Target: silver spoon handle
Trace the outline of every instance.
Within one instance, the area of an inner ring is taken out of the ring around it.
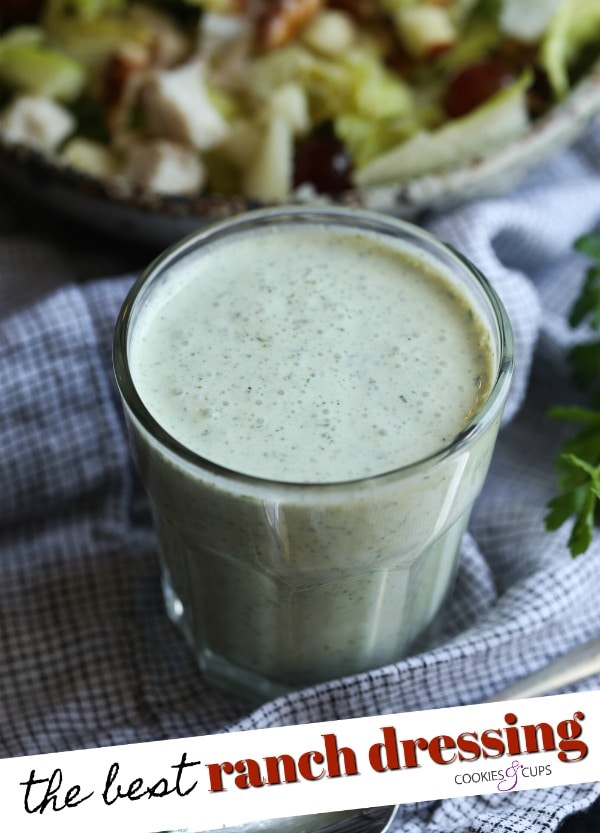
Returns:
[[[484,702],[493,702],[503,700],[526,698],[546,695],[552,691],[577,682],[587,677],[600,673],[600,635],[581,645],[555,660],[548,665],[519,680],[510,686],[486,699]]]

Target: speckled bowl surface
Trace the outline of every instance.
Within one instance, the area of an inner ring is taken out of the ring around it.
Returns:
[[[94,179],[23,146],[9,145],[0,141],[0,180],[27,200],[32,200],[105,234],[159,249],[168,245],[206,224],[245,210],[258,207],[257,203],[244,198],[227,196],[169,197],[125,190],[118,182]],[[513,143],[462,167],[396,184],[349,191],[335,198],[305,195],[290,196],[286,203],[312,202],[359,206],[413,220],[427,212],[439,212],[476,198],[490,196],[507,191],[558,151],[573,142],[586,128],[594,116],[600,113],[600,64],[574,88],[568,99],[534,124],[525,135]]]

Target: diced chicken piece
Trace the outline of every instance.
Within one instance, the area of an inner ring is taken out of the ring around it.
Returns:
[[[511,0],[504,0],[500,14],[499,24],[502,32],[519,40],[528,43],[534,43],[542,37],[561,4],[561,0],[544,0],[528,4]]]
[[[252,22],[247,14],[228,15],[206,12],[201,16],[198,53],[201,60],[210,66],[211,75],[220,87],[238,89],[245,85],[254,41],[254,30]]]
[[[168,195],[189,195],[200,192],[204,184],[206,175],[204,166],[196,151],[189,147],[160,139],[158,140],[139,140],[126,143],[123,149],[124,163],[120,173],[131,184],[153,193]]]
[[[206,66],[210,66],[211,77],[220,88],[238,89],[244,86],[247,80],[249,62],[253,45],[254,32],[251,20],[247,14],[222,14],[206,11],[201,16],[199,32],[198,56]]]
[[[199,50],[204,60],[209,61],[212,57],[222,55],[224,49],[228,49],[232,44],[241,40],[248,41],[251,35],[251,24],[247,15],[218,14],[214,12],[206,11],[201,15],[199,34]]]
[[[417,58],[423,58],[432,57],[454,45],[457,39],[457,34],[447,10],[439,6],[425,3],[400,9],[395,15],[395,19],[399,35],[403,45],[409,54]]]
[[[61,153],[61,157],[72,167],[98,178],[107,178],[117,175],[119,168],[119,162],[116,155],[104,144],[81,137],[75,137],[66,143]]]
[[[203,64],[197,61],[193,61],[171,70],[149,72],[141,92],[141,102],[148,119],[148,127],[151,134],[193,147],[199,150],[206,150],[219,144],[224,140],[228,132],[227,123],[211,101],[204,81]]]
[[[54,151],[61,145],[66,138],[74,132],[76,125],[76,121],[73,115],[64,107],[50,99],[34,96],[23,95],[14,100],[5,110],[0,121],[0,133],[5,141],[13,143],[21,143],[45,151]]]

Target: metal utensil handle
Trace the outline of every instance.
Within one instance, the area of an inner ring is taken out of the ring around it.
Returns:
[[[590,676],[600,673],[600,635],[577,647],[549,664],[519,680],[503,690],[490,696],[483,702],[493,702],[503,700],[518,699],[545,695],[554,690],[573,684]]]

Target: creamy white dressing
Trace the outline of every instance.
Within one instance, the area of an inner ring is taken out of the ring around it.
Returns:
[[[157,263],[132,305],[128,358],[135,387],[154,418],[174,437],[200,455],[230,469],[226,472],[191,460],[163,442],[144,415],[126,407],[136,461],[151,498],[167,610],[188,641],[208,681],[262,699],[295,687],[384,665],[423,645],[434,633],[456,569],[460,543],[472,505],[485,479],[508,386],[497,396],[479,430],[427,465],[397,469],[449,445],[485,400],[497,373],[504,382],[512,350],[503,351],[499,320],[484,286],[458,261],[446,267],[446,256],[408,232],[399,239],[364,224],[307,215],[297,221],[284,215],[267,222],[223,228]],[[392,470],[390,477],[339,482]],[[257,475],[259,479],[238,478],[231,470]]]
[[[139,317],[129,353],[133,382],[150,413],[176,440],[208,460],[235,471],[277,481],[325,483],[360,478],[393,470],[424,458],[449,444],[466,426],[489,393],[494,359],[487,330],[464,293],[426,256],[375,237],[333,228],[292,226],[287,228],[256,229],[237,238],[235,247],[214,242],[169,268],[168,290],[151,295]]]

